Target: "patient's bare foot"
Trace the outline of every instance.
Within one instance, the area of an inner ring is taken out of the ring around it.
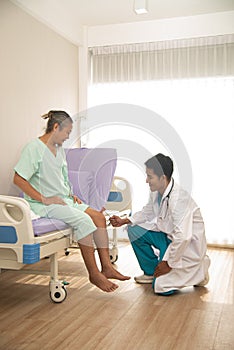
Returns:
[[[92,275],[90,275],[90,282],[95,285],[102,290],[106,292],[111,292],[115,291],[118,287],[118,285],[108,280],[105,275],[100,272],[99,272]]]
[[[102,269],[102,274],[108,278],[116,279],[122,281],[129,280],[131,277],[123,275],[112,267],[112,266],[108,267]]]

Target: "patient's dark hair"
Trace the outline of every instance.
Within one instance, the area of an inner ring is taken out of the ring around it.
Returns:
[[[156,175],[160,177],[163,175],[165,175],[169,181],[170,181],[173,171],[173,162],[171,158],[160,153],[151,158],[145,162],[146,167],[153,170]]]
[[[69,123],[73,123],[72,119],[67,112],[58,110],[52,110],[42,116],[43,119],[48,119],[47,125],[46,128],[46,134],[50,133],[52,131],[55,124],[58,124],[60,129],[64,129],[63,128],[69,121]]]

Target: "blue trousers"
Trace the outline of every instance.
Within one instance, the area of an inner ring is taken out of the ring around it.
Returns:
[[[162,259],[164,255],[167,248],[171,242],[171,240],[167,238],[166,234],[162,232],[149,231],[141,227],[136,225],[137,226],[128,226],[128,235],[135,254],[139,263],[139,264],[145,275],[152,276],[158,264]],[[160,252],[159,259],[155,254],[151,246],[157,248]]]

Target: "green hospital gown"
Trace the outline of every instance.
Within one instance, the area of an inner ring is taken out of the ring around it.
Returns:
[[[67,205],[54,204],[47,206],[42,203],[35,200],[24,194],[24,198],[28,201],[33,212],[42,217],[55,218],[63,221],[73,227],[74,231],[74,238],[78,240],[86,236],[97,229],[89,215],[84,212],[89,206],[85,204],[74,203],[71,194],[71,188],[68,176],[67,164],[66,160],[65,153],[62,147],[58,147],[57,150],[56,157],[39,138],[37,138],[26,145],[22,151],[20,159],[14,169],[16,173],[29,182],[33,188],[46,197],[58,196],[63,199]]]

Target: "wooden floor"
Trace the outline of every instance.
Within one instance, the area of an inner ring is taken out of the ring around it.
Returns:
[[[47,350],[59,349],[77,350],[112,350],[116,349],[141,350],[189,350],[201,349],[228,350],[234,350],[234,279],[233,275],[234,257],[234,250],[209,249],[209,255],[211,259],[210,276],[210,281],[207,287],[188,287],[174,296],[164,297],[154,295],[150,285],[140,285],[135,283],[133,279],[126,282],[120,282],[118,290],[110,294],[102,292],[88,282],[87,274],[78,249],[72,249],[70,255],[66,256],[61,251],[59,261],[59,269],[61,278],[71,282],[67,288],[68,296],[62,304],[54,304],[49,297],[49,277],[44,275],[27,275],[12,271],[3,271],[0,275],[0,349],[9,350]],[[121,243],[119,247],[119,259],[116,266],[121,272],[133,276],[140,271],[130,245]],[[49,263],[47,258],[32,266],[40,270],[48,269]]]

